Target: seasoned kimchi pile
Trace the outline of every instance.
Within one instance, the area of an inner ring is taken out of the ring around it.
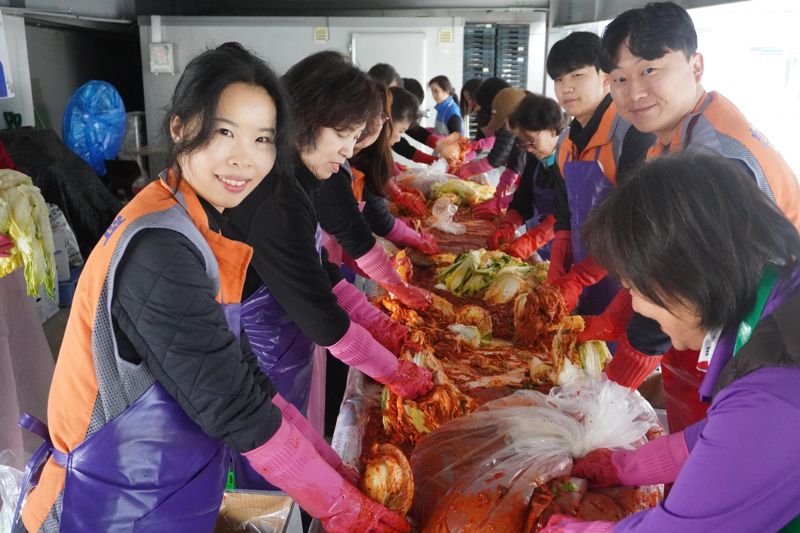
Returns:
[[[436,236],[441,253],[427,257],[411,250],[401,253],[396,262],[405,279],[434,293],[433,305],[427,311],[413,311],[387,293],[372,299],[374,304],[411,330],[400,356],[432,371],[435,386],[431,393],[414,401],[402,399],[385,388],[374,398],[364,398],[366,410],[362,462],[366,469],[361,489],[373,498],[405,514],[422,479],[415,482],[397,452],[409,459],[420,442],[443,425],[472,413],[482,405],[526,389],[546,392],[579,369],[598,376],[610,356],[603,343],[576,344],[575,339],[584,326],[582,319],[568,315],[559,292],[545,282],[548,263],[529,264],[498,251],[487,251],[481,248],[494,225],[473,218],[463,204],[453,220],[467,227],[466,233],[455,235],[424,227]],[[662,493],[648,488],[618,488],[587,491],[585,480],[571,478],[568,471],[547,480],[541,480],[529,494],[464,494],[452,501],[440,502],[420,515],[415,502],[412,514],[422,532],[459,531],[536,532],[554,512],[590,519],[615,520],[656,504]],[[446,526],[452,513],[463,513],[463,529]],[[469,453],[454,437],[450,454]],[[500,510],[491,499],[495,497],[504,500]],[[474,528],[468,524],[483,524]]]

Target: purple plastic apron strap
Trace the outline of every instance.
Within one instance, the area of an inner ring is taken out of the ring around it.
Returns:
[[[36,435],[43,439],[43,441],[28,461],[20,488],[19,497],[15,507],[15,510],[12,522],[12,527],[16,525],[20,517],[23,502],[30,488],[37,486],[43,466],[54,450],[49,434],[47,426],[40,420],[29,413],[24,413],[20,418],[18,422],[19,426]]]

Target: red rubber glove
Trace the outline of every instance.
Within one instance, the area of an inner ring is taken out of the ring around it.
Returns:
[[[620,486],[621,482],[619,474],[616,468],[612,462],[612,450],[605,448],[600,448],[590,452],[585,456],[575,460],[571,476],[578,477],[587,479],[592,487],[601,487]]]
[[[432,133],[426,138],[425,142],[426,146],[431,148],[436,149],[439,142],[447,139],[444,144],[450,144],[461,135],[455,132],[446,136]]]
[[[504,207],[502,198],[495,197],[478,204],[472,208],[472,213],[475,218],[486,220],[492,220],[502,214]]]
[[[488,162],[487,158],[483,158],[479,159],[474,159],[463,165],[456,172],[457,177],[463,179],[467,179],[471,176],[491,171],[495,168]]]
[[[0,258],[6,258],[10,256],[10,251],[15,247],[15,243],[9,236],[0,234]]]
[[[545,527],[539,530],[539,533],[610,533],[613,529],[614,523],[606,521],[593,521],[587,522],[573,517],[560,514],[552,515]]]
[[[623,287],[605,309],[602,314],[594,316],[584,316],[585,327],[583,331],[578,334],[578,342],[585,342],[593,340],[608,341],[615,341],[622,336],[631,318],[633,312],[630,292]]]
[[[510,209],[506,213],[504,217],[498,222],[494,231],[487,239],[487,247],[491,250],[499,249],[503,245],[512,241],[514,237],[517,228],[525,223],[522,216],[519,212]]]
[[[419,163],[430,165],[439,159],[436,156],[425,153],[417,149],[412,156],[412,161]]]
[[[547,281],[552,284],[557,279],[565,275],[569,270],[572,264],[572,249],[571,232],[568,230],[555,231],[555,235],[551,249],[551,258],[548,272]]]
[[[575,266],[566,274],[553,282],[552,284],[560,289],[563,298],[567,309],[571,311],[577,306],[578,300],[584,288],[595,284],[601,280],[607,275],[607,271],[590,257],[587,257]]]
[[[516,239],[505,247],[503,251],[524,261],[537,250],[552,240],[554,236],[553,227],[555,223],[555,219],[552,215],[548,215],[545,219],[536,226],[527,230],[526,233]]]
[[[605,373],[609,379],[623,386],[636,390],[650,374],[654,371],[661,361],[663,355],[647,355],[633,348],[628,339],[627,335],[623,334],[618,341],[614,357],[605,369]]]
[[[327,533],[343,533],[355,530],[371,531],[379,533],[405,533],[410,531],[410,526],[404,518],[368,498],[346,480],[319,455],[305,436],[289,420],[283,419],[277,432],[263,445],[243,454],[253,468],[265,479],[285,492],[313,517],[320,519]]]
[[[417,365],[411,361],[405,360],[399,360],[398,369],[393,375],[383,378],[378,378],[375,380],[385,385],[394,393],[404,398],[414,399],[428,394],[433,388],[432,375],[430,371]]]

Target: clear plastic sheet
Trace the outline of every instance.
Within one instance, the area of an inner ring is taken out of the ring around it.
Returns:
[[[466,226],[456,222],[453,219],[458,210],[458,206],[450,195],[446,195],[438,198],[434,203],[432,207],[432,214],[429,219],[431,226],[444,232],[456,235],[460,235],[466,233]]]
[[[571,473],[573,457],[580,457],[597,447],[625,448],[639,445],[645,441],[645,434],[657,424],[657,418],[651,406],[637,393],[604,379],[572,382],[554,389],[547,395],[529,390],[519,391],[507,397],[490,402],[471,414],[448,422],[419,442],[412,456],[412,465],[416,482],[414,516],[425,531],[521,531],[535,506],[535,490],[550,480]]]
[[[18,455],[10,450],[0,451],[0,503],[0,532],[10,532],[12,529],[12,523],[16,505],[19,497],[21,485],[24,473],[13,466],[20,462]]]

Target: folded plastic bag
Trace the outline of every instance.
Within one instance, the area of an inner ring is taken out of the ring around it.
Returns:
[[[551,480],[571,474],[573,457],[580,457],[597,447],[626,448],[641,445],[645,440],[645,434],[657,425],[656,414],[640,394],[604,379],[575,381],[554,389],[548,395],[526,390],[486,404],[475,412],[444,424],[419,442],[411,459],[416,482],[414,514],[423,531],[523,531],[526,525],[534,524],[544,509],[537,490]]]
[[[458,209],[458,199],[449,194],[438,198],[434,203],[432,209],[432,214],[430,218],[431,226],[444,232],[456,235],[460,235],[466,233],[466,227],[462,224],[452,221]]]
[[[18,463],[16,455],[11,450],[3,450],[0,455],[0,532],[8,532],[12,531],[12,523],[23,477],[23,472],[9,465]]]
[[[426,198],[430,198],[433,185],[439,183],[443,183],[451,179],[459,179],[455,176],[447,173],[447,162],[441,159],[424,168],[409,169],[394,179],[397,183],[409,186],[418,190],[424,194]]]

